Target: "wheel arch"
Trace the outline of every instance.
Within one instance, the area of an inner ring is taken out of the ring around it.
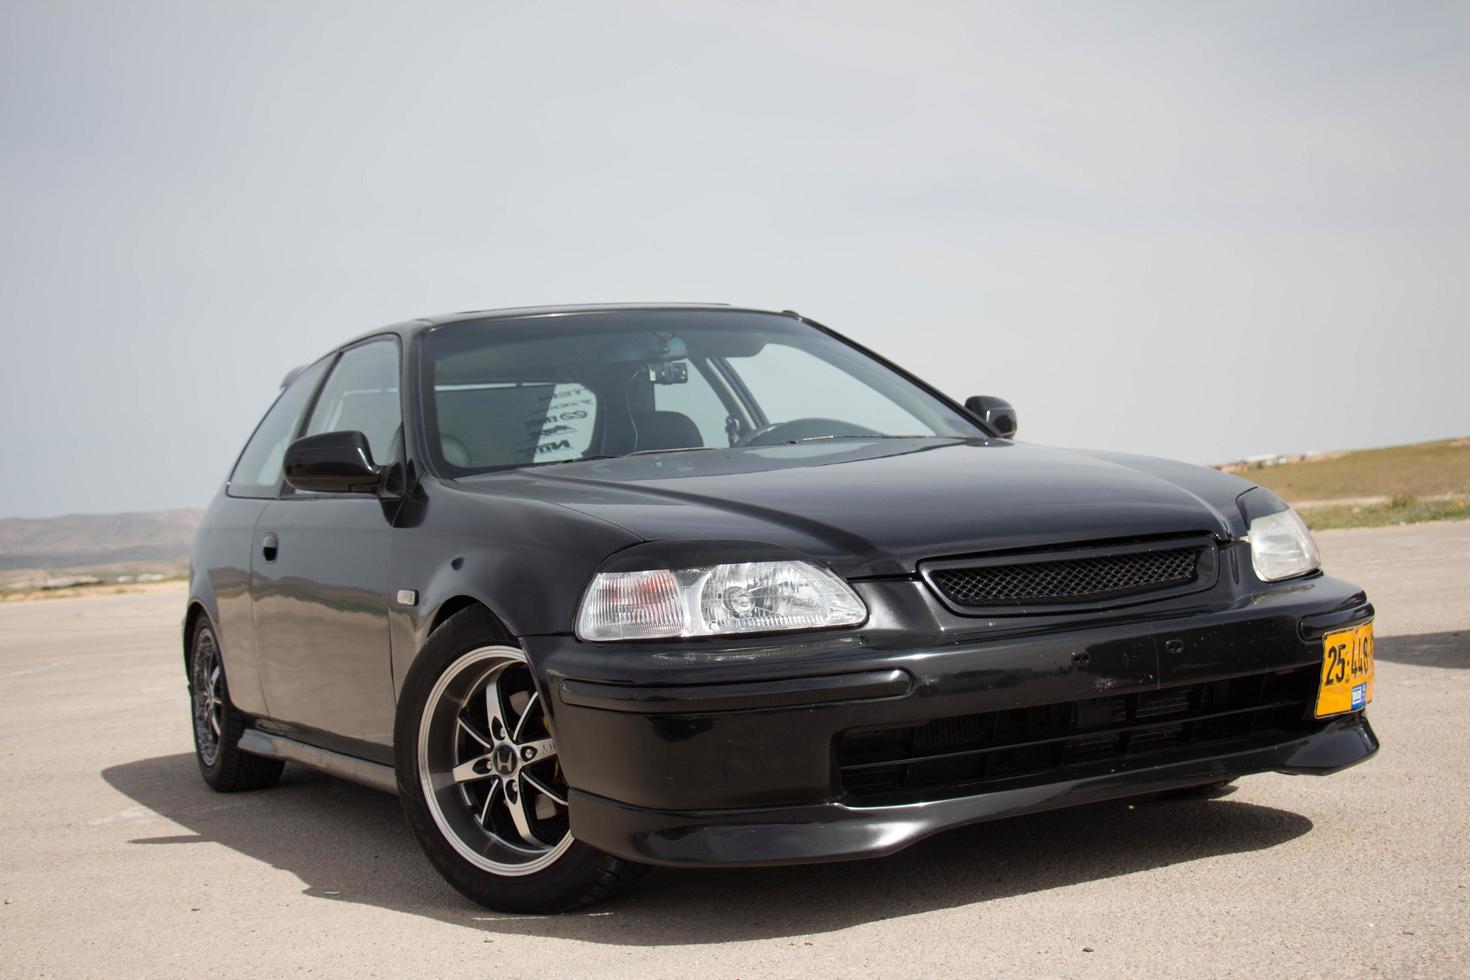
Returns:
[[[422,613],[417,618],[403,617],[401,630],[392,641],[392,677],[395,703],[400,697],[409,671],[418,660],[431,636],[454,616],[467,609],[480,608],[491,618],[498,634],[495,639],[519,646],[517,635],[503,614],[482,594],[461,589],[447,591],[444,597],[427,604]]]
[[[461,593],[449,597],[439,604],[429,621],[428,627],[424,635],[424,641],[451,617],[465,609],[478,606],[486,611],[494,620],[504,639],[511,640],[515,639],[502,616],[497,613],[490,605],[478,596]]]
[[[190,667],[191,642],[196,625],[202,618],[207,620],[211,618],[209,612],[201,599],[194,597],[189,600],[183,624],[182,637],[182,649],[186,674]]]

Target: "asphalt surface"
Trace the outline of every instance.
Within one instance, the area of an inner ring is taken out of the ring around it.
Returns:
[[[0,607],[0,813],[0,976],[147,976],[426,975],[707,977],[890,974],[1317,976],[1328,975],[1467,976],[1470,965],[1470,522],[1323,533],[1327,570],[1365,586],[1379,608],[1377,693],[1370,714],[1384,745],[1376,759],[1330,778],[1250,776],[1228,797],[1208,801],[1107,804],[961,829],[878,861],[776,870],[654,871],[628,896],[590,912],[558,917],[510,917],[471,906],[439,879],[411,839],[393,798],[294,767],[272,791],[226,796],[209,792],[194,769],[178,631],[182,591],[13,603]]]

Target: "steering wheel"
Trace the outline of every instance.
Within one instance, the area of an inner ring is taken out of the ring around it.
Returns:
[[[738,447],[767,446],[800,441],[823,436],[882,436],[880,432],[860,425],[835,419],[810,417],[769,424],[756,429],[739,439],[734,445]]]

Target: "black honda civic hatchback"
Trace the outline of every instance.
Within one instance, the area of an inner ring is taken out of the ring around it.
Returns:
[[[1362,590],[1322,573],[1311,533],[1281,499],[1235,475],[1119,453],[1065,451],[1015,442],[1016,414],[1003,400],[978,395],[961,406],[886,360],[801,315],[713,305],[625,305],[512,309],[421,319],[371,332],[290,373],[204,517],[194,547],[183,641],[198,762],[206,782],[222,792],[269,786],[290,760],[395,793],[423,850],[452,885],[477,902],[509,911],[563,911],[612,894],[646,866],[770,865],[882,856],[948,827],[1057,807],[1166,791],[1206,791],[1254,771],[1327,774],[1368,758],[1379,745],[1365,715],[1373,684],[1373,609]]]

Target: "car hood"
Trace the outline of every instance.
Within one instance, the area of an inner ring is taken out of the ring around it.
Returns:
[[[748,542],[810,555],[849,577],[910,574],[923,559],[1013,549],[1200,531],[1227,538],[1245,532],[1235,499],[1252,484],[1214,470],[1145,457],[1063,450],[1002,440],[904,439],[822,441],[769,447],[654,454],[522,469],[461,480],[465,488],[523,495],[567,507],[621,527],[647,541],[688,542],[696,554],[699,542]]]

